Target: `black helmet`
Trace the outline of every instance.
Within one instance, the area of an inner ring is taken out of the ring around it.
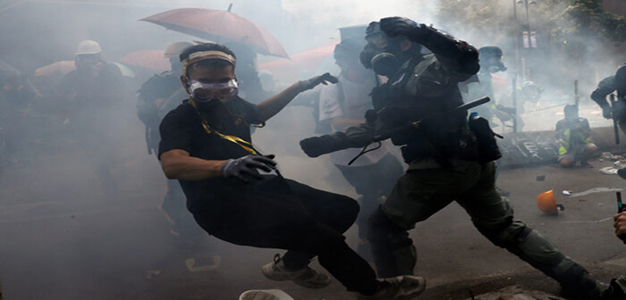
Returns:
[[[491,57],[489,56],[501,57],[503,54],[502,49],[496,46],[487,46],[485,47],[481,47],[478,51],[480,56],[483,57]]]

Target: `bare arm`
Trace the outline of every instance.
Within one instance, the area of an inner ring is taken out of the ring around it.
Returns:
[[[268,120],[279,112],[291,101],[300,93],[304,90],[303,89],[298,81],[284,90],[280,93],[258,104],[258,108],[260,117],[263,122]]]
[[[203,180],[222,176],[221,168],[226,161],[220,160],[206,160],[190,156],[190,154],[186,151],[178,149],[174,149],[163,153],[160,156],[163,171],[168,179],[195,180]]]

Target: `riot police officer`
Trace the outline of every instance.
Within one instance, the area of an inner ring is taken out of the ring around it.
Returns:
[[[416,251],[408,233],[417,223],[425,220],[454,201],[460,204],[472,218],[475,227],[493,243],[511,252],[560,283],[566,295],[583,299],[597,299],[600,295],[600,291],[585,269],[562,253],[540,233],[527,227],[523,222],[514,219],[512,206],[507,199],[500,196],[495,187],[495,159],[500,156],[492,131],[484,119],[467,119],[467,112],[453,109],[463,104],[458,84],[478,72],[478,53],[474,47],[427,26],[404,18],[394,17],[371,23],[367,31],[367,44],[361,56],[364,65],[389,78],[387,83],[373,90],[373,101],[379,123],[374,127],[366,125],[348,128],[341,132],[302,140],[301,147],[310,156],[315,156],[344,147],[358,147],[368,144],[372,136],[386,136],[377,132],[389,130],[394,145],[400,145],[409,170],[398,181],[388,198],[370,218],[369,237],[378,274],[383,277],[413,274],[416,261]],[[433,52],[424,56],[419,50],[422,45]]]
[[[626,133],[626,110],[623,109],[625,96],[626,98],[626,66],[622,66],[616,71],[615,75],[607,77],[600,81],[596,89],[591,93],[591,99],[599,105],[602,109],[604,117],[608,119],[612,118],[616,120],[624,133]],[[614,103],[609,103],[605,97],[617,91],[617,101]]]

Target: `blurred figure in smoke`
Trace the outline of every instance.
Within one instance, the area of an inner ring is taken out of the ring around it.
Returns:
[[[488,103],[475,108],[470,112],[476,112],[480,116],[486,119],[494,128],[493,118],[495,116],[502,121],[503,127],[505,121],[511,120],[511,111],[505,112],[502,107],[498,108],[493,89],[493,83],[491,74],[507,70],[502,61],[503,54],[501,48],[494,46],[488,46],[478,49],[480,70],[476,74],[466,81],[459,84],[460,88],[467,91],[462,93],[464,102],[472,101],[484,97],[488,97],[492,100]],[[510,196],[509,192],[496,187],[501,196]],[[498,175],[498,171],[496,171],[496,180]]]
[[[225,44],[234,52],[237,57],[237,63],[236,76],[239,84],[241,96],[252,103],[257,104],[271,95],[263,89],[257,68],[257,54],[249,47],[245,45],[237,43]]]
[[[496,166],[493,161],[501,156],[488,121],[482,118],[467,118],[467,112],[454,109],[464,103],[457,83],[467,80],[479,70],[478,53],[474,47],[430,27],[405,18],[393,17],[371,23],[368,29],[367,44],[361,56],[362,62],[377,73],[390,77],[388,82],[373,91],[373,100],[379,121],[373,129],[368,124],[350,127],[340,132],[301,140],[301,147],[311,157],[345,148],[369,145],[372,140],[372,132],[391,137],[393,143],[400,146],[405,160],[409,165],[408,171],[398,181],[388,198],[370,218],[368,238],[371,243],[378,274],[383,277],[413,274],[417,260],[416,250],[408,233],[418,223],[427,219],[454,201],[460,204],[470,216],[475,227],[494,244],[504,248],[560,283],[564,294],[573,299],[597,300],[601,293],[595,282],[584,268],[562,253],[543,235],[515,218],[510,201],[500,196],[495,187]],[[423,54],[418,50],[422,46],[431,50],[432,54]]]
[[[350,38],[342,41],[335,48],[334,55],[337,65],[342,69],[337,85],[322,86],[319,97],[320,113],[319,122],[329,123],[334,131],[342,130],[347,127],[364,123],[366,110],[372,109],[371,91],[376,85],[375,74],[370,70],[365,69],[359,61],[359,56],[365,44],[362,39]],[[341,172],[345,178],[356,190],[360,197],[359,201],[361,209],[357,221],[360,241],[357,250],[360,255],[371,261],[371,252],[369,243],[367,239],[367,221],[372,212],[374,212],[381,203],[382,198],[390,192],[398,178],[402,177],[403,169],[398,159],[390,153],[388,147],[383,144],[379,149],[366,153],[348,167],[348,162],[359,154],[360,149],[348,149],[332,153],[331,160]]]
[[[472,101],[486,96],[490,98],[491,102],[485,105],[481,105],[471,111],[476,112],[491,123],[494,116],[501,119],[510,120],[510,115],[497,109],[493,86],[492,78],[491,74],[507,70],[502,61],[503,54],[501,48],[494,46],[487,46],[479,49],[479,58],[480,70],[476,75],[461,84],[466,91],[463,95],[464,102]]]
[[[527,81],[523,83],[522,87],[516,87],[514,90],[510,90],[506,96],[501,99],[496,107],[499,112],[510,115],[504,119],[516,121],[517,132],[523,132],[524,122],[520,116],[525,112],[526,103],[530,103],[531,106],[538,103],[542,96],[544,89],[532,81]],[[516,100],[514,104],[513,97],[514,97],[513,92],[516,92],[515,98]],[[501,123],[505,126],[505,120]]]
[[[61,100],[66,108],[68,117],[65,122],[70,128],[72,136],[76,139],[87,155],[93,166],[104,191],[108,195],[118,194],[118,186],[111,169],[119,166],[115,155],[118,148],[115,143],[120,133],[114,129],[119,116],[120,106],[123,102],[125,95],[124,81],[119,68],[104,61],[101,57],[102,48],[96,41],[86,40],[79,43],[75,58],[76,70],[69,73],[63,78],[58,90]]]
[[[591,93],[591,99],[597,103],[602,109],[604,117],[608,119],[612,118],[616,120],[624,133],[626,133],[626,103],[625,105],[626,97],[626,66],[622,66],[617,71],[615,75],[607,77],[600,81],[596,89]],[[617,92],[617,100],[615,103],[611,103],[605,98],[614,92]]]
[[[149,79],[140,87],[137,106],[139,117],[146,127],[146,141],[149,154],[157,155],[160,138],[158,128],[164,114],[170,111],[173,107],[167,107],[167,100],[180,90],[184,91],[180,84],[180,77],[183,73],[183,65],[178,57],[184,49],[194,45],[188,42],[178,42],[168,45],[164,52],[164,56],[170,60],[171,69]],[[202,229],[197,225],[185,207],[186,199],[178,180],[167,180],[168,190],[159,208],[164,212],[171,225],[171,233],[181,238],[182,248],[185,256],[195,256],[186,260],[186,266],[190,271],[216,269],[219,265],[220,257],[212,255],[205,257],[194,257],[208,250]],[[206,261],[207,265],[203,265],[200,261]]]
[[[17,163],[24,159],[24,154],[30,151],[32,146],[28,141],[34,138],[30,130],[32,128],[27,121],[25,115],[30,110],[31,104],[35,104],[43,97],[39,92],[32,84],[29,79],[24,77],[20,71],[0,59],[0,129],[3,133],[0,133],[0,168],[8,162]]]
[[[311,260],[317,255],[320,263],[350,290],[358,292],[366,299],[394,299],[394,297],[376,298],[366,296],[383,292],[396,294],[406,291],[406,283],[412,283],[411,288],[423,291],[423,281],[416,278],[397,278],[386,281],[377,280],[374,270],[346,244],[343,233],[352,225],[358,212],[358,204],[348,197],[321,191],[282,177],[277,170],[273,155],[260,155],[251,144],[250,124],[262,124],[284,108],[296,95],[323,83],[337,81],[328,73],[295,83],[280,93],[255,106],[237,96],[238,86],[235,74],[236,58],[231,50],[220,44],[200,44],[187,49],[179,56],[185,67],[181,80],[190,98],[165,116],[160,126],[161,140],[158,153],[167,178],[179,180],[187,198],[187,206],[200,226],[210,234],[218,238],[235,244],[266,248],[278,248],[290,250],[283,256],[277,255],[272,263],[263,266],[262,272],[265,277],[279,281],[289,280],[308,288],[322,288],[330,284],[331,278],[308,267]],[[261,175],[260,172],[276,172],[275,175]]]
[[[590,137],[591,129],[588,120],[584,118],[580,118],[578,114],[578,107],[575,105],[566,105],[564,109],[564,119],[557,122],[556,127],[557,137],[560,143],[558,162],[563,167],[569,167],[579,162],[581,166],[591,167],[586,160],[592,157],[598,147],[590,141]]]
[[[158,129],[161,119],[158,112],[160,108],[169,97],[175,92],[181,88],[179,78],[182,73],[183,66],[178,59],[178,56],[183,49],[193,44],[186,42],[176,42],[168,46],[164,52],[164,57],[170,60],[171,69],[149,79],[142,85],[138,92],[138,101],[137,105],[139,117],[146,127],[146,141],[149,155],[158,153],[158,144],[160,140]]]

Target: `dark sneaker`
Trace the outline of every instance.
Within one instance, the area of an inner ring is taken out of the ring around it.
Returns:
[[[398,276],[398,277],[382,279],[381,282],[380,288],[374,295],[365,295],[359,294],[356,299],[359,300],[407,300],[414,299],[424,291],[426,287],[426,280],[422,277],[405,275],[407,276]]]
[[[608,288],[604,291],[602,293],[601,300],[626,300],[626,295],[624,291],[616,281],[616,279],[612,279],[610,284]]]
[[[268,279],[276,281],[283,281],[292,280],[295,284],[312,289],[318,289],[326,287],[332,282],[332,278],[327,275],[316,271],[307,266],[299,270],[292,271],[286,269],[283,262],[278,254],[274,258],[274,262],[267,264],[262,267],[262,274]]]

